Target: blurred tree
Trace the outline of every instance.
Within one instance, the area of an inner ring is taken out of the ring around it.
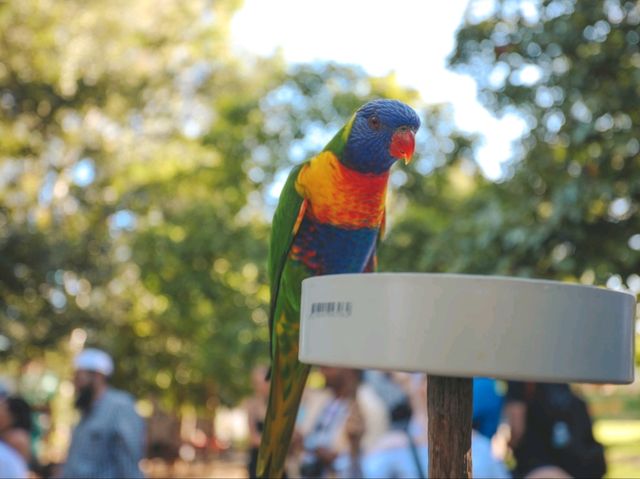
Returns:
[[[564,0],[522,2],[507,0],[490,2],[470,2],[466,22],[457,33],[457,46],[450,60],[452,66],[475,77],[483,103],[497,114],[516,111],[525,118],[530,130],[516,147],[516,157],[508,164],[502,181],[494,184],[475,177],[476,190],[444,217],[431,207],[414,203],[389,237],[389,246],[410,248],[422,270],[518,275],[599,284],[640,292],[640,217],[637,213],[640,199],[639,151],[640,97],[640,7],[636,2],[602,1],[584,2]],[[403,264],[395,255],[394,266]]]
[[[393,76],[370,80],[361,69],[333,65],[298,65],[286,73],[274,68],[267,70],[268,61],[249,77],[230,77],[229,84],[213,84],[209,92],[216,118],[202,134],[198,145],[208,154],[215,152],[213,164],[184,169],[185,158],[177,158],[181,166],[179,173],[148,182],[129,192],[127,211],[137,218],[131,254],[145,289],[161,304],[156,321],[144,316],[133,326],[137,336],[156,337],[163,340],[146,342],[148,349],[140,350],[141,364],[149,360],[149,371],[166,387],[177,381],[173,393],[180,395],[179,402],[214,394],[225,403],[233,403],[248,384],[248,364],[268,354],[266,261],[270,216],[277,199],[278,182],[285,177],[292,165],[319,151],[356,107],[369,99],[382,96],[393,96],[416,102],[417,92],[400,88]],[[166,165],[170,158],[158,159],[158,167]],[[126,342],[119,338],[118,344],[125,348]],[[185,355],[184,364],[177,360]],[[171,203],[162,204],[170,196]]]
[[[229,19],[239,4],[236,0],[167,2],[129,1],[62,2],[27,0],[0,4],[0,290],[0,357],[18,366],[52,351],[67,358],[85,343],[107,348],[117,360],[114,382],[140,396],[154,393],[170,404],[214,407],[220,401],[231,404],[247,389],[251,364],[267,354],[267,288],[265,268],[270,216],[277,197],[278,186],[292,165],[320,149],[355,108],[368,99],[386,95],[416,103],[417,93],[398,86],[393,76],[369,79],[361,69],[336,65],[299,65],[287,71],[279,57],[264,59],[243,57],[231,50],[228,35]]]
[[[235,112],[256,104],[261,94],[278,81],[281,66],[278,60],[251,64],[252,75],[244,75],[243,66],[230,54],[227,39],[228,20],[239,2],[140,2],[15,2],[0,4],[0,95],[3,114],[0,121],[0,216],[3,227],[0,242],[0,314],[5,354],[20,362],[42,354],[45,349],[67,351],[69,332],[78,327],[86,332],[89,342],[108,348],[119,359],[115,381],[138,393],[161,388],[176,402],[194,401],[216,392],[218,383],[227,386],[229,398],[239,393],[237,375],[251,351],[234,348],[228,337],[250,329],[252,311],[263,299],[237,301],[239,289],[252,287],[220,280],[213,271],[214,257],[237,256],[229,265],[230,275],[244,273],[257,292],[258,272],[253,263],[261,259],[266,227],[261,223],[236,221],[236,215],[246,203],[250,185],[231,146],[243,132],[245,118]],[[213,123],[229,130],[228,142],[213,148],[202,139]],[[206,357],[220,318],[226,326],[215,339],[216,353]],[[224,231],[219,240],[213,238],[215,231]]]

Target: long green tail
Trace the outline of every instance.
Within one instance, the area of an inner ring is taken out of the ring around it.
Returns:
[[[285,462],[293,433],[298,410],[310,367],[298,361],[299,344],[301,284],[303,279],[309,276],[307,269],[292,261],[287,261],[279,278],[280,284],[272,313],[271,334],[272,338],[271,347],[271,379],[269,399],[258,457],[257,474],[259,478],[283,478]]]
[[[310,366],[300,363],[297,359],[297,347],[288,354],[276,354],[272,365],[270,393],[269,400],[258,458],[257,472],[258,478],[283,478],[285,462],[295,425],[299,405],[309,372]]]

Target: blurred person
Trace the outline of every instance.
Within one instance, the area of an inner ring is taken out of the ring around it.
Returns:
[[[9,386],[6,381],[2,378],[0,378],[0,400],[7,398],[10,394],[10,390]]]
[[[32,410],[29,404],[22,398],[18,396],[10,396],[5,399],[0,401],[0,438],[6,443],[11,446],[29,463],[32,457],[31,450],[31,434],[33,427],[32,414]]]
[[[298,443],[302,450],[299,471],[296,475],[304,478],[329,477],[361,477],[360,465],[358,459],[362,452],[367,450],[384,432],[388,426],[388,419],[384,404],[369,385],[361,382],[362,372],[355,369],[328,367],[321,367],[320,371],[325,379],[325,389],[310,400],[306,401],[304,408],[304,418],[297,427],[294,442],[294,448]]]
[[[25,400],[17,396],[11,396],[0,399],[0,478],[29,478],[29,464],[31,457],[30,437],[32,428],[31,408]]]
[[[473,429],[479,433],[490,439],[495,435],[501,420],[503,407],[504,393],[500,391],[501,383],[492,378],[473,377]]]
[[[362,477],[367,478],[389,477],[398,478],[425,478],[427,470],[427,446],[424,434],[417,440],[410,427],[412,416],[412,409],[409,397],[405,397],[392,407],[390,417],[391,421],[390,428],[368,452],[362,456],[361,463]]]
[[[511,431],[510,447],[512,448],[517,465],[514,471],[514,476],[527,478],[550,477],[564,478],[571,477],[601,477],[607,472],[603,446],[594,439],[592,431],[592,422],[585,402],[574,393],[568,384],[535,383],[531,382],[526,383],[513,381],[508,383],[504,412]]]
[[[81,412],[81,418],[73,432],[67,460],[62,469],[62,477],[69,478],[75,477],[90,478],[94,477],[107,478],[143,478],[139,465],[144,449],[144,423],[135,410],[133,398],[127,393],[111,388],[108,383],[108,378],[113,372],[113,361],[107,353],[97,349],[89,348],[82,351],[74,360],[75,405]]]
[[[180,424],[176,417],[172,414],[170,414],[162,408],[157,398],[153,397],[151,401],[153,406],[153,413],[148,417],[146,426],[147,432],[147,458],[152,459],[159,459],[169,466],[171,472],[175,463],[179,456],[180,440]]]
[[[29,471],[27,463],[21,455],[12,447],[0,439],[0,476],[4,479],[27,479],[29,476]]]
[[[253,394],[245,403],[244,407],[247,413],[249,436],[249,455],[247,467],[249,478],[255,478],[258,453],[263,428],[269,393],[269,382],[267,379],[268,367],[261,365],[254,368],[251,374],[251,380],[253,388]]]
[[[389,431],[383,435],[370,451],[362,456],[361,461],[362,477],[367,478],[392,477],[397,478],[426,478],[428,471],[428,443],[426,405],[426,375],[420,375],[404,373],[385,373],[378,377],[379,390],[384,390],[384,398],[390,411],[391,423]],[[477,477],[506,478],[510,477],[504,463],[493,456],[490,439],[477,431],[472,430],[472,476]]]

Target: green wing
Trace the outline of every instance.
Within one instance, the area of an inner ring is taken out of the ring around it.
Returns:
[[[275,310],[280,286],[283,269],[299,224],[300,215],[304,213],[305,200],[296,190],[295,185],[298,175],[304,164],[294,167],[289,175],[280,195],[279,201],[273,219],[268,264],[268,271],[270,283],[270,300],[269,323],[271,343],[271,355],[273,355],[273,330]]]
[[[377,251],[380,244],[385,233],[386,223],[386,209],[383,213],[382,223],[379,230],[375,245],[363,272],[368,273],[372,273],[377,272],[378,268]]]

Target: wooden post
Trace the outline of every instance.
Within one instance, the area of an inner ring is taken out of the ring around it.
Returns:
[[[472,478],[471,440],[472,416],[473,383],[471,378],[461,378],[427,375],[428,440],[429,462],[429,472],[428,477],[432,479],[449,478]]]

